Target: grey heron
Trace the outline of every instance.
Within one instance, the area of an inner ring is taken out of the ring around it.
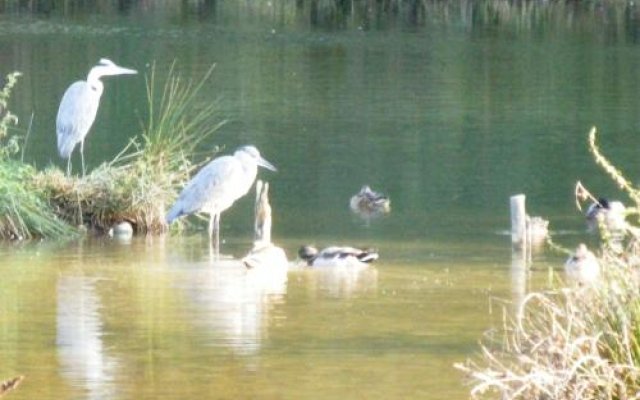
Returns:
[[[83,151],[84,140],[88,133],[95,119],[104,87],[100,77],[127,74],[137,74],[137,70],[121,67],[106,58],[102,58],[97,65],[91,68],[86,81],[76,81],[68,87],[63,96],[58,110],[56,122],[57,145],[60,156],[67,159],[67,176],[71,171],[71,155],[76,145],[80,142],[80,150],[83,175],[85,171]]]
[[[333,246],[321,250],[309,245],[305,245],[300,248],[298,252],[299,257],[306,262],[308,266],[319,267],[360,267],[365,266],[378,259],[378,253],[372,249],[364,250],[351,247]]]
[[[251,145],[238,148],[233,155],[227,155],[216,158],[204,167],[189,181],[180,194],[177,200],[166,216],[166,224],[171,224],[175,219],[185,215],[201,212],[208,213],[210,216],[208,232],[211,240],[215,234],[214,246],[217,252],[219,248],[219,230],[220,214],[232,206],[234,202],[246,194],[256,179],[258,165],[276,172],[275,167],[261,156],[257,148]]]

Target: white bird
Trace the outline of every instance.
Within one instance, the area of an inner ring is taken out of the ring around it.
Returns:
[[[373,250],[363,250],[351,247],[331,246],[320,251],[316,248],[309,245],[305,245],[300,248],[298,252],[299,257],[306,262],[308,266],[319,267],[357,267],[365,266],[378,259],[378,253]]]
[[[600,273],[600,266],[597,259],[593,253],[589,250],[585,244],[582,243],[577,246],[575,253],[566,261],[564,268],[566,273],[569,278],[581,284],[588,284],[593,283],[598,280]]]
[[[364,185],[359,192],[350,198],[350,207],[352,211],[365,214],[386,213],[390,211],[390,201],[388,197],[378,192],[374,192],[368,185]]]
[[[188,183],[180,194],[177,200],[166,216],[166,224],[171,224],[175,219],[185,215],[201,212],[210,214],[209,229],[209,237],[213,238],[215,232],[214,249],[219,250],[219,228],[220,214],[232,206],[234,202],[246,194],[256,180],[258,165],[276,172],[275,167],[261,156],[256,147],[249,145],[241,147],[235,151],[233,155],[228,155],[216,158],[200,170]]]
[[[83,175],[85,171],[83,151],[84,141],[95,119],[104,87],[100,80],[101,76],[108,76],[126,74],[137,74],[136,70],[121,67],[106,58],[102,58],[97,65],[90,70],[86,81],[78,81],[69,86],[62,98],[59,108],[56,121],[57,143],[58,150],[61,157],[68,160],[67,167],[67,176],[71,171],[71,155],[76,145],[80,142],[80,149]]]

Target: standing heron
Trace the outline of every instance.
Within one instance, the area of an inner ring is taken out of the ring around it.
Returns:
[[[76,81],[64,92],[59,108],[56,121],[57,145],[60,156],[67,159],[67,176],[71,171],[71,155],[76,145],[80,142],[80,148],[83,176],[85,172],[83,149],[84,141],[95,119],[104,87],[100,77],[127,74],[137,74],[136,70],[121,67],[106,58],[102,58],[97,65],[90,70],[86,81]]]
[[[238,148],[233,154],[216,158],[200,170],[188,183],[182,191],[176,202],[166,216],[166,224],[171,224],[175,219],[185,215],[201,212],[210,214],[209,228],[208,232],[211,240],[215,234],[214,244],[216,252],[219,248],[219,231],[220,213],[231,207],[236,200],[247,194],[256,179],[258,166],[276,171],[275,167],[261,156],[257,148],[250,145]]]

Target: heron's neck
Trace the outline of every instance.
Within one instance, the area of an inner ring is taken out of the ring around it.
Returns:
[[[87,78],[87,82],[91,87],[94,90],[101,94],[103,90],[103,84],[100,80],[100,79],[103,75],[100,67],[95,67],[90,70],[90,71]]]
[[[252,185],[254,180],[257,175],[257,173],[258,167],[254,160],[251,159],[247,157],[246,159],[244,155],[241,155],[239,158],[240,164],[242,168],[243,173],[248,177],[252,177],[251,181],[251,185]]]

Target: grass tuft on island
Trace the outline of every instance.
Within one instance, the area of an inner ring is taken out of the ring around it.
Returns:
[[[66,238],[80,233],[79,227],[98,233],[106,233],[114,224],[124,221],[131,223],[137,233],[157,233],[166,230],[164,219],[166,209],[174,200],[179,190],[189,178],[193,170],[214,155],[210,152],[198,162],[198,152],[202,143],[211,137],[226,121],[219,116],[217,102],[201,98],[204,86],[213,72],[214,66],[208,69],[200,81],[186,80],[177,72],[175,62],[168,70],[164,79],[159,84],[155,64],[146,78],[148,109],[148,116],[140,134],[132,138],[126,147],[113,160],[104,163],[83,177],[67,176],[56,166],[40,171],[13,158],[19,151],[22,132],[11,133],[9,127],[18,123],[15,117],[8,120],[0,130],[0,238],[9,239],[36,238]],[[6,105],[11,90],[16,80],[7,79],[8,89],[3,108],[3,114],[13,116],[7,110]]]

